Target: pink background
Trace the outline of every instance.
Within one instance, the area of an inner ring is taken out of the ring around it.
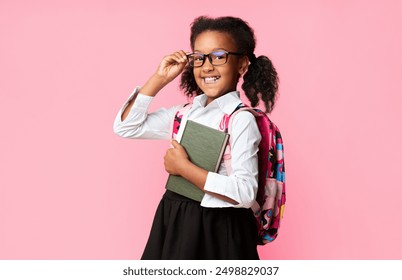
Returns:
[[[143,84],[156,67],[163,56],[179,49],[189,50],[189,25],[196,16],[207,14],[212,16],[231,15],[243,17],[254,28],[258,39],[256,53],[270,56],[280,75],[280,98],[271,117],[281,129],[285,142],[288,196],[285,214],[279,238],[273,243],[259,249],[263,259],[402,259],[402,207],[401,160],[402,78],[402,6],[401,1],[334,0],[280,1],[142,1],[142,5],[135,1],[10,1],[0,0],[0,119],[1,125],[0,168],[0,259],[139,259],[146,241],[156,207],[163,192],[166,178],[162,159],[168,143],[161,141],[138,141],[123,139],[113,134],[112,125],[117,111],[135,86]],[[152,107],[168,106],[186,101],[174,80],[156,99]]]

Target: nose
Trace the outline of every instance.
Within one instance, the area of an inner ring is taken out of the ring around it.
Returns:
[[[211,72],[213,70],[214,66],[211,63],[209,55],[208,57],[206,57],[203,65],[202,66],[202,70],[205,72]]]

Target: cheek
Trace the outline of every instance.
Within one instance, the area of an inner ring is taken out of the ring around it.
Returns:
[[[223,74],[228,78],[228,79],[232,81],[237,80],[239,80],[237,79],[241,76],[240,75],[238,71],[235,71],[231,70],[233,71],[228,71]]]
[[[194,68],[193,70],[193,74],[196,81],[198,81],[200,78],[200,71],[199,69],[201,68]]]
[[[201,81],[200,74],[200,70],[199,72],[198,68],[194,68],[193,72],[194,80],[198,87],[200,87]]]
[[[199,73],[197,68],[193,68],[192,72],[195,78],[197,79],[198,73]]]

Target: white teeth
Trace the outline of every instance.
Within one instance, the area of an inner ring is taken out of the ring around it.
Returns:
[[[205,83],[209,84],[212,83],[216,82],[220,77],[218,76],[216,77],[205,77],[204,79]]]

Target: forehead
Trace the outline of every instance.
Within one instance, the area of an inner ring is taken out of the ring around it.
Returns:
[[[216,31],[204,31],[195,38],[194,45],[194,51],[198,51],[204,53],[208,53],[214,50],[219,49],[224,49],[228,51],[236,51],[236,46],[234,40],[228,33]]]

